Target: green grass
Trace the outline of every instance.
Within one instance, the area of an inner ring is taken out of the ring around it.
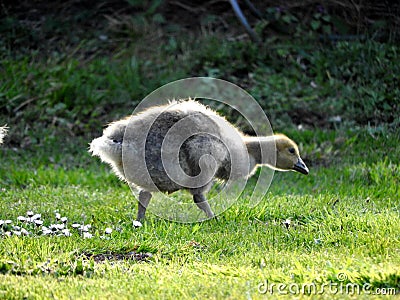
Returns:
[[[368,283],[373,291],[378,288],[394,288],[399,294],[400,284],[400,237],[398,229],[400,225],[399,178],[399,155],[398,134],[388,132],[372,137],[365,128],[352,133],[359,138],[352,140],[349,133],[341,133],[346,145],[333,144],[333,156],[327,166],[313,166],[309,177],[293,173],[276,173],[271,188],[258,206],[252,209],[246,203],[246,194],[230,209],[214,220],[192,224],[182,224],[166,221],[149,214],[142,228],[133,228],[132,221],[136,212],[136,202],[128,187],[117,181],[107,168],[95,159],[88,159],[84,146],[80,151],[80,158],[87,166],[64,168],[54,162],[42,167],[39,154],[30,156],[31,166],[13,159],[14,153],[12,149],[2,149],[1,180],[2,185],[0,205],[1,219],[13,219],[31,210],[41,214],[46,225],[56,222],[55,211],[68,218],[68,224],[77,223],[91,224],[94,238],[84,239],[73,229],[71,237],[42,236],[35,228],[33,236],[21,237],[14,236],[0,238],[0,291],[3,298],[16,299],[25,297],[29,299],[56,298],[119,298],[198,298],[262,299],[267,296],[257,291],[260,283],[308,284],[339,283],[338,273],[345,273],[347,277],[344,283],[353,283],[361,287]],[[124,260],[97,262],[91,255],[114,253],[126,254],[133,251],[153,254],[145,261]],[[305,149],[306,158],[317,148],[319,143],[334,139],[338,132],[320,131],[314,137],[315,145]],[[107,226],[115,230],[106,239],[101,239]],[[299,142],[308,142],[307,131]],[[329,298],[331,294],[327,292],[320,297]],[[291,225],[284,225],[288,219]]]

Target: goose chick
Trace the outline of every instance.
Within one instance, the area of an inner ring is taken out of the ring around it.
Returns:
[[[112,123],[103,132],[103,136],[95,139],[91,142],[89,152],[110,165],[118,177],[133,186],[140,188],[137,220],[141,220],[144,216],[153,192],[159,191],[171,193],[181,189],[186,189],[193,195],[193,199],[197,206],[210,218],[214,215],[204,195],[211,187],[213,178],[225,180],[251,176],[259,165],[264,165],[280,171],[294,170],[303,174],[308,174],[308,168],[301,159],[297,145],[287,137],[281,134],[264,137],[254,137],[246,136],[224,118],[205,106],[195,101],[188,100],[175,102],[162,106],[152,107],[140,113]],[[176,157],[172,156],[165,158],[168,153],[176,153]]]

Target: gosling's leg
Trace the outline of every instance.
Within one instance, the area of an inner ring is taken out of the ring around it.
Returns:
[[[146,211],[148,205],[152,196],[153,195],[149,192],[144,190],[141,190],[139,193],[139,198],[138,209],[137,220],[140,221],[144,218]]]
[[[205,212],[208,218],[213,218],[214,216],[214,214],[211,209],[207,200],[203,194],[194,194],[193,197],[193,199],[196,204],[199,208]]]

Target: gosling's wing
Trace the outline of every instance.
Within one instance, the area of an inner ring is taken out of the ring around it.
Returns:
[[[201,133],[189,138],[182,146],[181,150],[184,155],[182,156],[186,158],[186,163],[188,170],[184,170],[191,176],[197,176],[202,171],[214,175],[223,164],[227,161],[229,161],[229,153],[225,145],[217,137],[207,134]],[[184,166],[185,164],[180,164]]]

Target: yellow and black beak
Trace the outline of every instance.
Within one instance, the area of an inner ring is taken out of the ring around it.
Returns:
[[[309,170],[301,158],[299,157],[297,162],[296,163],[293,168],[293,170],[301,173],[305,175],[308,175],[309,171]]]

